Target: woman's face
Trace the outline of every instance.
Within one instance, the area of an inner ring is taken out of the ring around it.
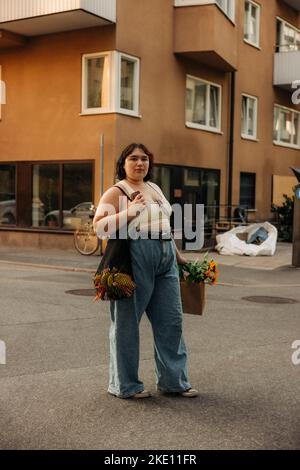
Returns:
[[[131,154],[126,157],[124,165],[124,169],[126,173],[126,177],[138,181],[143,181],[148,172],[149,168],[149,156],[144,153],[141,149],[137,148],[131,152]]]

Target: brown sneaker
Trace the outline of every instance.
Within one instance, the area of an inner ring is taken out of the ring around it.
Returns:
[[[192,398],[199,396],[199,392],[195,389],[191,388],[183,392],[181,392],[181,396],[183,397]]]

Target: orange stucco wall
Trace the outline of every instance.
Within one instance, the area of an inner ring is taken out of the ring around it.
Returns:
[[[116,118],[115,114],[81,116],[81,80],[82,54],[115,49],[115,26],[106,26],[89,29],[30,38],[24,47],[0,50],[0,63],[2,67],[2,76],[7,88],[7,104],[2,107],[2,119],[0,123],[0,161],[57,160],[83,160],[87,159],[95,161],[95,173],[99,176],[100,151],[99,146],[100,134],[105,134],[106,172],[106,186],[110,183],[113,157],[115,153],[115,128]]]

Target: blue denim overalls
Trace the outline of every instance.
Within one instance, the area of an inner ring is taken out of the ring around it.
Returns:
[[[154,345],[157,382],[157,388],[162,391],[169,392],[183,392],[191,387],[187,375],[187,352],[182,333],[182,309],[180,293],[179,276],[176,263],[176,254],[174,242],[170,240],[139,239],[130,241],[130,247],[134,277],[137,287],[131,298],[114,301],[110,301],[111,321],[110,334],[110,376],[108,392],[125,399],[145,389],[138,376],[139,360],[139,323],[145,311],[151,323],[154,337]]]

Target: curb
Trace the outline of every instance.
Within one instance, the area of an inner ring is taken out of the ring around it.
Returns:
[[[10,261],[0,260],[0,264],[6,264],[18,266],[34,267],[39,268],[57,270],[73,272],[79,272],[94,273],[96,269],[81,268],[71,267],[56,265],[51,265],[32,263],[20,262]]]

